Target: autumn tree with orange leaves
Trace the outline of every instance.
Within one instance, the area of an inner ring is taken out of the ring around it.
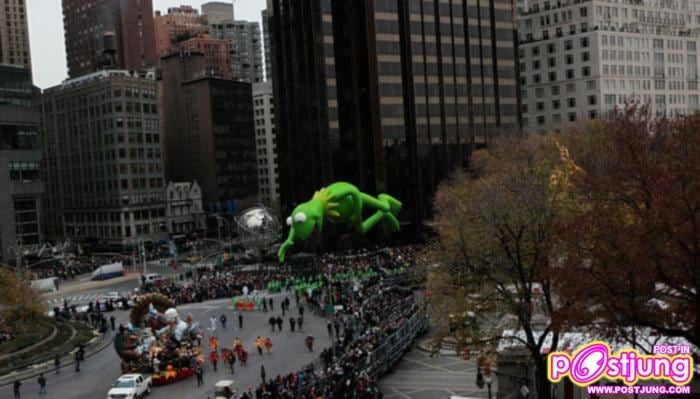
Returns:
[[[556,281],[561,303],[568,304],[555,314],[555,324],[559,329],[583,326],[596,328],[601,334],[629,340],[631,327],[648,327],[663,335],[683,338],[700,347],[700,117],[693,116],[656,120],[648,118],[645,113],[631,109],[608,122],[589,125],[564,136],[578,170],[571,177],[571,194],[580,206],[557,226],[557,235],[561,240],[563,256]]]

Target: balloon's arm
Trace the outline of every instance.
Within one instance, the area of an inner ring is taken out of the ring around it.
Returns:
[[[289,234],[287,239],[281,246],[278,252],[278,258],[280,263],[284,263],[287,250],[294,245],[294,240],[295,236],[294,227],[290,228]]]

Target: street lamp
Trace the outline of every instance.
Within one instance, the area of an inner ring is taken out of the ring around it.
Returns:
[[[141,236],[136,240],[130,240],[130,244],[138,246],[136,248],[139,254],[139,259],[142,263],[143,272],[143,276],[147,274],[147,266],[145,248],[145,244],[144,240],[142,236]]]

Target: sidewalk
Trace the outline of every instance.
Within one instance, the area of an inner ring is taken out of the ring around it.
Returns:
[[[16,370],[10,373],[0,376],[0,387],[11,385],[14,381],[18,379],[22,381],[35,378],[41,373],[46,373],[55,370],[53,359],[45,362],[39,363],[26,367],[21,370]],[[87,343],[85,347],[85,359],[91,357],[109,347],[113,340],[113,333],[109,330],[107,333],[97,336]],[[74,354],[77,348],[64,353],[61,358],[61,369],[69,367],[74,364]]]

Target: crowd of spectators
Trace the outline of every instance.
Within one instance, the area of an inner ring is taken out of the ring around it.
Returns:
[[[321,351],[321,367],[310,366],[295,373],[277,377],[257,387],[255,394],[256,399],[299,398],[349,398],[372,399],[382,397],[375,380],[368,372],[372,367],[370,354],[383,344],[391,335],[405,324],[418,310],[410,289],[384,282],[384,277],[399,269],[408,268],[414,261],[415,253],[413,247],[391,248],[338,255],[326,255],[320,259],[326,273],[341,273],[353,271],[375,271],[379,273],[363,281],[335,282],[332,303],[342,305],[343,313],[337,313],[328,325],[328,332],[333,338],[333,347]],[[313,301],[327,302],[332,299],[318,293],[308,298]]]
[[[172,282],[155,287],[151,287],[151,291],[160,293],[168,297],[178,305],[222,298],[229,298],[242,295],[245,287],[249,293],[263,289],[269,281],[278,280],[292,280],[289,272],[266,272],[262,273],[244,272],[234,274],[215,271],[208,271],[203,273],[198,273],[194,279],[177,282]]]

